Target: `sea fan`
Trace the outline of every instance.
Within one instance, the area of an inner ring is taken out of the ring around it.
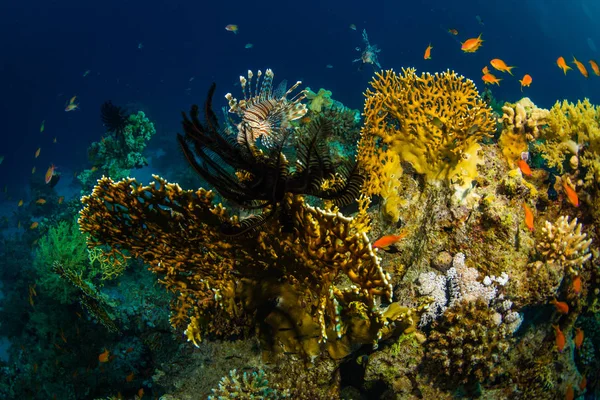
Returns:
[[[129,114],[125,108],[113,105],[110,100],[104,103],[101,107],[101,118],[104,125],[108,132],[114,132],[117,138],[122,139],[124,130],[127,124],[129,118]]]

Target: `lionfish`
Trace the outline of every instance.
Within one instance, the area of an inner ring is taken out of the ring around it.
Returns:
[[[240,75],[240,82],[245,99],[237,101],[230,92],[224,96],[228,101],[230,113],[234,113],[241,117],[241,121],[237,126],[239,142],[250,140],[251,142],[255,142],[260,138],[262,144],[269,147],[273,136],[277,136],[290,127],[292,121],[303,117],[307,111],[305,104],[300,103],[306,96],[304,89],[290,99],[286,98],[301,84],[301,80],[285,91],[285,80],[273,92],[273,80],[274,74],[271,69],[267,69],[261,82],[262,71],[258,70],[254,93],[252,93],[252,79],[254,75],[252,71],[248,70],[247,78]]]

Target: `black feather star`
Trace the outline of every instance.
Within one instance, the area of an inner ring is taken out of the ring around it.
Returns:
[[[113,105],[111,101],[107,101],[101,105],[101,118],[104,125],[108,132],[113,132],[118,139],[122,139],[124,138],[123,134],[128,122],[129,118],[129,114],[125,108]]]
[[[290,219],[289,210],[285,209],[284,199],[287,194],[300,195],[308,195],[330,200],[341,207],[357,198],[363,179],[355,164],[348,168],[334,168],[324,139],[331,134],[332,126],[329,120],[318,118],[312,121],[299,143],[292,149],[295,156],[295,163],[288,159],[285,154],[289,153],[291,129],[280,130],[273,135],[272,145],[261,150],[243,131],[236,136],[227,133],[219,127],[218,120],[212,108],[212,99],[217,85],[212,84],[204,108],[204,123],[199,120],[199,106],[192,106],[189,116],[182,112],[184,133],[177,136],[185,157],[195,171],[210,184],[225,198],[245,208],[257,209],[264,208],[266,212],[242,220],[238,226],[228,226],[223,228],[223,233],[235,236],[253,232],[273,215],[278,215],[284,227]],[[243,174],[243,180],[237,174]],[[334,182],[326,185],[325,182]]]

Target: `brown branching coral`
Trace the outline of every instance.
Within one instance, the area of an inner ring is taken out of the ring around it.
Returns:
[[[399,74],[391,70],[377,73],[365,95],[366,99],[364,109],[365,122],[362,130],[358,158],[370,180],[364,190],[367,195],[378,194],[382,186],[380,157],[388,148],[399,155],[400,161],[410,163],[417,172],[425,175],[428,180],[449,180],[461,178],[468,181],[477,175],[476,162],[480,140],[491,135],[495,128],[495,120],[491,110],[480,96],[473,82],[451,71],[433,74],[424,73],[419,76],[410,67]]]
[[[83,198],[84,207],[79,221],[82,231],[90,234],[89,246],[108,245],[116,252],[128,251],[132,256],[141,258],[150,265],[150,269],[161,276],[160,282],[179,296],[172,323],[178,326],[187,326],[187,334],[190,340],[198,342],[203,331],[212,332],[203,304],[211,302],[231,318],[253,309],[267,319],[283,297],[276,288],[288,285],[298,303],[290,306],[301,308],[317,328],[317,336],[323,340],[335,338],[332,333],[342,336],[346,325],[352,326],[351,302],[363,305],[361,318],[370,322],[371,341],[375,341],[386,320],[378,305],[381,297],[391,298],[391,286],[364,232],[355,228],[350,219],[337,212],[310,207],[299,196],[287,196],[285,200],[291,212],[292,231],[283,233],[281,225],[274,220],[267,221],[256,236],[228,238],[221,233],[221,224],[238,224],[237,217],[230,218],[223,206],[211,204],[213,194],[205,190],[188,191],[155,176],[156,182],[145,187],[130,179],[114,182],[108,178],[101,178],[91,195]],[[263,307],[258,311],[256,302]]]

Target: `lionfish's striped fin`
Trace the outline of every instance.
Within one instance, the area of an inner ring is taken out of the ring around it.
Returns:
[[[307,107],[300,102],[306,97],[305,91],[300,91],[290,99],[286,98],[300,86],[301,80],[285,91],[285,84],[280,84],[274,92],[273,85],[274,74],[271,69],[267,69],[264,74],[259,70],[257,74],[253,93],[252,82],[254,75],[250,69],[245,77],[240,75],[240,82],[244,100],[238,100],[229,93],[225,96],[228,102],[230,112],[238,115],[241,119],[237,126],[239,135],[243,135],[244,139],[255,141],[261,137],[261,143],[268,145],[272,143],[274,138],[281,135],[281,130],[289,129],[292,121],[303,117],[307,111]]]

